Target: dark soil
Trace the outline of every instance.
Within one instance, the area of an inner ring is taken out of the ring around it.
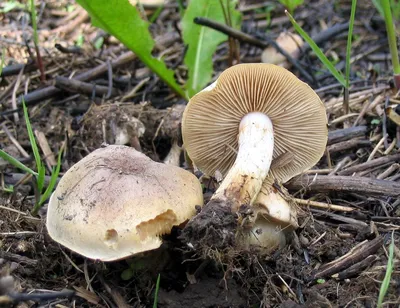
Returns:
[[[400,192],[382,193],[348,187],[344,184],[318,190],[307,189],[307,183],[299,189],[286,186],[295,198],[351,207],[352,211],[304,206],[299,222],[300,227],[290,235],[287,247],[266,256],[253,251],[240,253],[227,260],[224,256],[207,258],[208,252],[186,244],[193,239],[205,239],[212,248],[224,249],[234,241],[234,232],[223,238],[219,232],[221,226],[234,231],[237,218],[222,209],[217,217],[210,217],[211,211],[202,211],[206,218],[194,229],[203,231],[182,233],[178,228],[166,237],[161,248],[129,259],[110,263],[95,262],[75,254],[51,240],[45,227],[46,205],[35,218],[30,214],[35,198],[32,181],[0,158],[0,304],[18,307],[153,307],[158,274],[161,280],[157,298],[159,307],[376,307],[380,287],[386,271],[391,234],[396,245],[394,267],[384,307],[398,307],[400,303],[400,232]],[[326,105],[330,132],[356,127],[363,128],[355,135],[346,130],[338,140],[330,139],[326,154],[308,176],[311,181],[318,181],[318,175],[357,177],[370,180],[384,180],[385,187],[398,187],[400,182],[399,155],[400,128],[386,117],[385,106],[399,104],[400,99],[394,87],[384,22],[369,1],[358,1],[353,43],[349,115],[343,116],[343,89],[323,66],[312,51],[305,51],[297,61],[314,79],[310,83]],[[163,161],[175,141],[181,145],[180,121],[186,101],[178,97],[136,58],[112,71],[117,96],[105,99],[82,93],[63,91],[56,95],[28,103],[33,129],[43,135],[51,153],[40,152],[50,171],[61,147],[66,151],[62,160],[61,176],[75,163],[104,143],[114,143],[117,137],[115,127],[125,127],[130,137],[126,144],[139,149],[154,160]],[[33,169],[35,165],[22,113],[13,113],[13,90],[17,96],[53,85],[56,77],[89,70],[124,53],[126,49],[113,38],[91,25],[84,10],[69,12],[65,9],[74,1],[40,1],[39,33],[40,48],[46,71],[46,81],[41,81],[35,62],[31,25],[26,21],[28,13],[20,8],[0,15],[0,50],[5,50],[6,67],[0,81],[0,147]],[[154,51],[155,55],[169,50],[165,59],[168,67],[174,67],[182,81],[187,78],[182,61],[185,50],[178,29],[179,11],[176,2],[171,1],[150,29],[163,42]],[[314,36],[337,24],[347,22],[350,14],[351,1],[312,0],[296,9],[295,17],[309,34]],[[267,35],[273,40],[283,31],[294,32],[279,3],[269,16],[265,6],[251,7],[260,1],[240,1],[244,22],[241,30],[262,40]],[[321,47],[329,58],[337,61],[336,66],[343,71],[347,37],[346,30],[320,42]],[[214,58],[214,77],[229,66],[229,47],[226,42],[220,46]],[[240,62],[260,62],[261,48],[241,41],[240,46]],[[85,40],[80,53],[64,53],[55,48],[55,43],[72,48],[82,34]],[[212,178],[207,182],[203,176],[205,202],[212,195],[217,184]],[[97,85],[109,85],[106,72],[94,79]],[[25,71],[18,77],[20,69],[11,72],[15,64],[26,64]],[[104,43],[98,51],[93,44],[100,36]],[[301,72],[292,67],[291,71],[303,79]],[[122,99],[141,83],[131,97]],[[7,192],[8,185],[14,185],[14,193]],[[140,124],[145,128],[144,134],[138,134]],[[72,298],[65,290],[76,291]],[[180,156],[180,167],[187,167]]]

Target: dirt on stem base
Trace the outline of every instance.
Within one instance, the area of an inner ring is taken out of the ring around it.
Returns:
[[[238,223],[238,214],[233,212],[232,211],[232,203],[219,200],[212,200],[206,204],[197,215],[190,220],[182,231],[180,238],[186,243],[191,246],[196,250],[206,251],[210,249],[224,250],[235,245],[235,235]]]
[[[230,260],[236,255],[243,253],[245,248],[239,245],[241,234],[245,234],[249,232],[247,220],[246,218],[251,216],[252,212],[251,208],[247,205],[242,205],[238,212],[232,212],[233,202],[228,200],[220,200],[216,199],[209,202],[205,205],[197,215],[190,220],[182,231],[180,239],[186,243],[195,250],[203,257],[208,257],[222,261],[226,261]]]

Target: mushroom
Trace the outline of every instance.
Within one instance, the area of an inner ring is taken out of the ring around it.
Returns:
[[[258,221],[268,220],[279,225],[296,227],[296,215],[286,198],[279,193],[273,185],[275,181],[283,182],[316,164],[324,152],[327,140],[327,118],[324,106],[318,96],[310,87],[284,68],[270,64],[240,64],[225,70],[213,84],[191,98],[184,113],[182,123],[182,135],[185,148],[195,165],[207,175],[214,175],[217,171],[221,172],[224,178],[221,184],[212,197],[199,214],[188,223],[183,232],[186,241],[207,243],[206,239],[198,239],[210,233],[203,230],[211,225],[215,228],[223,222],[230,220],[209,214],[210,210],[215,213],[223,206],[222,214],[235,213],[247,205],[253,213],[253,235]],[[282,242],[281,232],[276,232],[274,242]],[[271,228],[262,228],[270,232]]]
[[[139,2],[143,7],[148,8],[156,8],[161,6],[165,4],[165,0],[129,0],[130,4],[134,6],[138,4]]]
[[[286,32],[282,32],[275,41],[279,46],[281,48],[294,58],[298,58],[300,54],[300,48],[303,46],[304,42],[299,35]],[[273,47],[267,47],[262,53],[261,57],[261,61],[264,63],[274,64],[282,66],[288,68],[290,65],[284,56],[280,53]]]
[[[145,127],[143,123],[135,117],[129,116],[126,114],[122,114],[119,119],[111,119],[110,124],[112,130],[115,136],[115,141],[113,142],[117,145],[125,145],[129,144],[137,150],[141,152],[141,147],[139,139],[144,135],[145,131]]]
[[[138,253],[155,249],[161,245],[161,236],[170,233],[173,226],[179,226],[194,216],[196,211],[195,207],[203,204],[202,188],[200,183],[194,175],[178,167],[155,162],[143,154],[130,147],[115,145],[109,145],[94,151],[70,168],[61,179],[49,202],[47,216],[47,227],[50,237],[57,242],[77,253],[92,259],[104,261],[111,261],[121,259]]]

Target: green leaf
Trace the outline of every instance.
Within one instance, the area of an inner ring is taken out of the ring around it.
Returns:
[[[9,193],[13,193],[14,191],[14,186],[10,185],[6,186],[3,188],[3,191]]]
[[[380,123],[380,119],[374,119],[371,121],[371,125],[379,125]]]
[[[342,86],[346,87],[346,82],[341,72],[338,71],[335,67],[329,60],[322,51],[315,43],[312,38],[308,35],[294,19],[289,12],[285,12],[291,22],[293,26],[296,30],[308,44],[309,44],[311,48],[320,60]]]
[[[35,176],[39,175],[34,171],[28,167],[23,164],[19,161],[4,151],[2,150],[0,150],[0,157],[7,161],[15,167],[19,169]]]
[[[76,0],[89,14],[92,18],[93,25],[101,28],[115,37],[136,54],[138,58],[165,82],[177,93],[185,98],[185,94],[181,87],[177,84],[174,78],[174,72],[166,67],[165,63],[153,57],[151,53],[155,44],[148,29],[149,23],[142,19],[136,7],[131,5],[128,0],[114,0],[110,1],[104,0]]]
[[[81,33],[77,38],[75,44],[76,46],[81,47],[83,46],[84,41],[84,37]]]
[[[0,9],[0,13],[7,13],[15,9],[25,9],[25,5],[17,1],[8,1],[3,3],[3,7],[4,8]]]
[[[189,46],[184,61],[188,69],[189,78],[186,85],[187,90],[190,97],[203,89],[211,80],[213,71],[213,63],[212,58],[217,48],[217,46],[228,39],[226,35],[211,28],[195,24],[193,18],[200,17],[208,18],[220,23],[225,23],[224,13],[219,0],[196,0],[189,3],[182,20],[182,30],[184,43]],[[240,23],[241,15],[235,9],[236,2],[231,0],[229,4],[232,20],[232,26],[237,28]]]
[[[104,37],[99,37],[94,43],[95,50],[96,48],[97,50],[101,49],[102,46],[104,42]]]

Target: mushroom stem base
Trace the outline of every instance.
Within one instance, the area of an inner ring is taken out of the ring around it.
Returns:
[[[233,247],[235,244],[235,235],[237,228],[237,214],[233,213],[231,209],[232,205],[231,203],[219,200],[210,200],[203,208],[200,213],[190,220],[182,231],[180,238],[190,246],[194,247],[197,250],[204,251],[212,249],[222,251],[229,247]]]
[[[269,254],[285,245],[286,241],[286,234],[282,233],[278,225],[265,221],[263,217],[254,223],[254,217],[256,214],[250,205],[243,205],[238,212],[232,212],[233,201],[211,200],[202,208],[200,213],[190,220],[182,231],[180,239],[191,247],[203,257],[209,257],[213,258],[218,262],[229,262],[230,260],[247,253],[257,253],[263,255]],[[258,236],[253,235],[258,231]]]

